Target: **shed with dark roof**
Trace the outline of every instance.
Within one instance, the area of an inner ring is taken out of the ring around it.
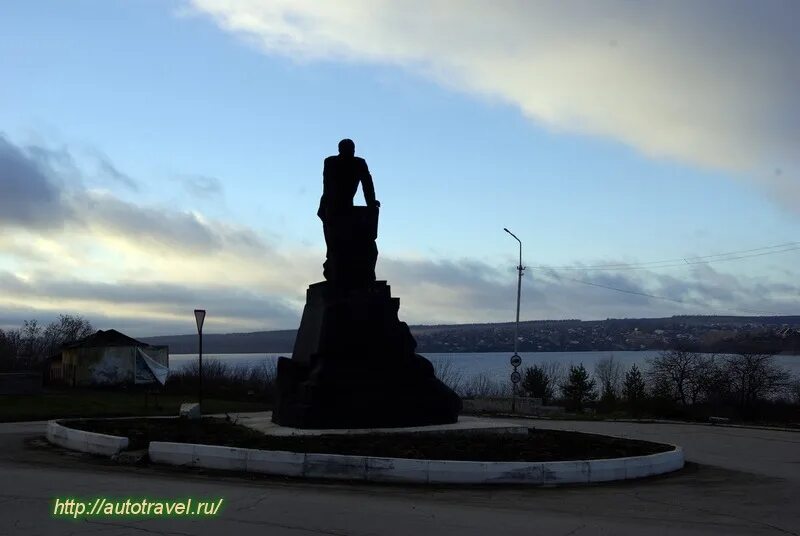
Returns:
[[[168,372],[169,362],[169,346],[152,346],[112,329],[104,330],[100,330],[85,338],[65,346],[61,353],[61,374],[64,382],[73,386],[86,386],[164,383]]]

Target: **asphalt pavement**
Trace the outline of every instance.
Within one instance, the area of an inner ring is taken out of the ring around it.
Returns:
[[[747,534],[800,534],[800,433],[697,425],[521,420],[534,426],[611,434],[683,445],[689,464],[677,473],[631,482],[559,488],[489,487],[436,487],[317,482],[216,473],[191,469],[128,466],[43,445],[44,423],[0,423],[0,535],[56,535],[93,534],[108,536],[127,534],[204,535],[393,535],[420,534],[443,535],[542,535]],[[95,518],[71,520],[51,516],[55,497],[91,497],[180,499],[185,497],[225,499],[219,515],[205,518]]]

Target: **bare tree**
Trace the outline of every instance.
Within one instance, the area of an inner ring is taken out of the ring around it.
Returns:
[[[21,353],[18,357],[23,361],[25,368],[29,369],[33,368],[34,364],[40,360],[43,354],[42,337],[42,328],[36,319],[24,321],[21,331],[22,345]]]
[[[550,380],[551,384],[555,386],[561,385],[565,380],[567,373],[566,365],[562,362],[554,361],[543,362],[541,366],[544,372]]]
[[[601,398],[607,400],[616,400],[619,396],[621,383],[623,376],[623,366],[619,361],[615,360],[613,355],[603,358],[595,364],[595,371],[594,376],[600,382]]]
[[[59,319],[47,325],[42,334],[42,350],[46,357],[60,351],[63,345],[77,341],[86,337],[92,334],[94,330],[91,322],[79,315],[65,315],[61,314]]]
[[[0,330],[0,371],[12,371],[20,368],[19,357],[21,351],[22,341],[21,332],[17,329],[5,331]]]
[[[704,401],[716,406],[725,405],[730,398],[731,388],[731,382],[730,375],[726,361],[723,357],[715,355],[710,355],[700,360],[694,372],[696,379],[694,383],[699,390]]]
[[[64,344],[76,341],[91,334],[94,330],[90,322],[79,315],[60,315],[58,319],[44,327],[35,319],[24,321],[21,329],[5,331],[0,330],[0,368],[9,370],[30,369],[34,368],[41,363],[43,359],[59,351]]]
[[[701,373],[707,368],[707,358],[696,352],[691,352],[683,350],[671,350],[663,352],[657,357],[648,362],[649,367],[647,372],[651,385],[658,385],[660,390],[668,387],[673,398],[683,405],[687,405],[696,403],[702,391],[703,385]]]
[[[788,370],[774,363],[774,357],[770,354],[753,354],[743,353],[729,356],[727,360],[727,369],[731,384],[731,390],[741,408],[745,410],[752,410],[758,403],[776,396],[790,385],[791,375]]]

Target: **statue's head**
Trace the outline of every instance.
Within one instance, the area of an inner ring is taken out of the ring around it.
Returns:
[[[353,157],[355,153],[355,146],[354,142],[350,139],[342,139],[338,145],[339,155],[344,156]]]

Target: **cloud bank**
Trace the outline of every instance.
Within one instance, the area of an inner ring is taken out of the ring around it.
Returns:
[[[352,0],[336,3],[313,0],[189,0],[192,9],[212,18],[221,28],[243,37],[268,54],[280,54],[303,60],[343,60],[398,65],[434,79],[451,88],[512,103],[533,120],[553,129],[612,138],[648,155],[731,172],[754,181],[790,210],[800,212],[800,111],[796,95],[800,94],[800,32],[796,31],[800,5],[792,0],[675,2],[608,0],[585,2],[575,0],[501,1],[465,0]]]
[[[39,229],[57,227],[61,225],[63,220],[72,216],[63,194],[62,186],[50,177],[47,170],[47,159],[44,153],[33,151],[26,151],[0,136],[0,224],[12,226],[25,226]]]
[[[136,336],[193,332],[193,308],[203,307],[210,311],[206,326],[209,332],[247,331],[297,328],[308,284],[320,280],[324,251],[274,245],[254,230],[174,208],[138,203],[84,187],[70,176],[82,174],[68,151],[18,146],[0,135],[0,187],[5,194],[0,200],[0,328],[17,327],[23,319],[37,318],[44,322],[62,313],[81,313],[101,328],[117,328]],[[530,269],[524,278],[522,319],[538,319],[664,316],[675,314],[790,314],[796,311],[797,283],[720,272],[708,265],[693,264],[678,274],[643,270],[613,273],[572,270],[567,273]],[[410,323],[469,323],[513,320],[517,284],[511,261],[504,267],[467,259],[444,261],[400,258],[381,252],[376,270],[379,278],[389,280],[394,295],[401,297],[401,318]],[[641,294],[658,295],[668,299],[655,299]]]
[[[199,213],[126,200],[106,191],[85,188],[82,180],[71,180],[67,175],[83,173],[66,149],[55,151],[44,148],[19,146],[0,135],[0,318],[8,319],[0,327],[10,327],[31,316],[49,317],[60,312],[79,312],[90,318],[104,318],[110,328],[118,323],[152,329],[144,334],[190,331],[191,310],[201,305],[214,311],[217,329],[271,329],[295,324],[300,315],[297,300],[302,299],[302,288],[313,276],[302,267],[309,254],[301,250],[279,252],[253,230],[227,222],[208,219]],[[52,166],[55,156],[70,166]],[[117,182],[124,173],[107,179]],[[108,169],[118,169],[107,158]],[[27,315],[31,311],[39,311],[39,315]]]

